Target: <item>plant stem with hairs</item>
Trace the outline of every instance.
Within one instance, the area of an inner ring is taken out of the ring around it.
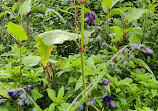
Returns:
[[[20,86],[21,88],[22,75],[22,51],[21,53],[22,42],[19,43],[20,49],[20,84],[19,82]]]
[[[81,17],[81,49],[80,47],[81,51],[81,59],[82,71],[83,85],[83,89],[86,89],[86,84],[85,73],[85,69],[84,56],[84,48],[83,50],[84,46],[84,3],[82,3]],[[85,99],[85,111],[88,111],[87,100],[87,96]]]

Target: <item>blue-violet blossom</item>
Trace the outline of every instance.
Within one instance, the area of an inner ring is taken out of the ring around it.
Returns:
[[[112,102],[109,104],[109,108],[112,109],[116,107],[116,104]]]
[[[108,94],[105,94],[102,98],[102,103],[106,104],[106,105],[110,103],[112,99],[111,98]]]
[[[27,90],[31,92],[34,88],[34,86],[30,85],[29,84]]]

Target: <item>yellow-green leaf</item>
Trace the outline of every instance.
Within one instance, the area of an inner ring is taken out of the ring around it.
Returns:
[[[44,44],[39,36],[38,35],[36,36],[37,48],[38,48],[41,59],[42,62],[44,67],[46,67],[47,63],[49,62],[49,58],[52,50],[53,49],[53,45],[51,45],[49,46]]]
[[[22,41],[28,39],[28,37],[25,32],[25,31],[22,26],[15,24],[11,22],[9,22],[7,27],[7,31],[11,33],[13,36],[17,38],[20,43]]]

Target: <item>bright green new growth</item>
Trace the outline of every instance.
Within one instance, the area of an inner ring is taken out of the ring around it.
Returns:
[[[23,42],[21,41],[28,39],[28,37],[25,32],[25,31],[22,26],[15,24],[11,22],[9,22],[7,27],[7,31],[10,32],[13,36],[17,38],[19,42]]]

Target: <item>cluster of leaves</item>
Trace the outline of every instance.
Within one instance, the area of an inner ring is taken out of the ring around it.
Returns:
[[[22,107],[20,106],[20,110],[34,111],[43,109],[45,111],[64,111],[71,108],[75,108],[76,105],[81,102],[77,109],[79,111],[84,110],[84,105],[81,97],[78,97],[83,90],[82,72],[80,55],[78,53],[78,49],[76,43],[80,40],[80,35],[76,33],[77,29],[73,25],[75,21],[73,17],[74,8],[82,8],[79,5],[73,6],[73,1],[67,0],[24,0],[23,3],[19,0],[2,0],[0,6],[0,43],[1,41],[0,50],[0,110],[13,111],[19,109],[15,104],[19,103],[19,99],[15,101],[9,99],[8,90],[13,89],[17,91],[19,86],[25,86],[29,84],[33,85],[35,89],[29,93],[36,103],[34,105],[30,104],[26,104]],[[89,110],[92,111],[95,109],[100,110],[109,110],[111,104],[113,104],[114,111],[128,110],[139,111],[156,111],[158,108],[158,91],[157,70],[158,66],[157,61],[157,39],[158,21],[157,8],[158,4],[155,0],[149,1],[144,0],[142,1],[138,0],[134,1],[124,0],[88,0],[85,4],[85,9],[86,15],[84,35],[85,39],[85,72],[88,89],[87,90],[87,94]],[[112,102],[107,103],[105,97],[112,97]],[[101,75],[102,78],[106,78],[103,82],[97,80]],[[81,21],[80,16],[80,12],[77,12],[79,21]],[[151,57],[153,54],[152,48],[154,52],[154,58]],[[137,47],[130,46],[128,44],[134,45]],[[22,79],[21,81],[20,74],[22,74]],[[146,46],[151,47],[151,49],[145,47]],[[118,52],[123,48],[122,52]],[[138,44],[145,44],[143,45],[137,45]],[[129,47],[127,49],[125,45]]]

